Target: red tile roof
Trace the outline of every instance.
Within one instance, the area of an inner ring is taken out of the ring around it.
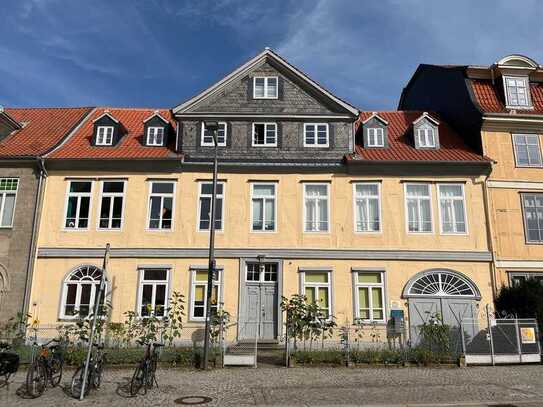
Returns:
[[[478,154],[464,143],[460,136],[445,123],[434,113],[429,114],[439,122],[439,149],[415,149],[412,130],[412,123],[420,117],[424,112],[420,111],[393,111],[391,112],[376,112],[379,116],[388,122],[388,148],[363,148],[362,141],[357,139],[357,144],[355,148],[355,153],[347,156],[347,160],[358,162],[383,161],[408,161],[471,162],[491,162],[489,159]],[[371,116],[373,112],[361,112],[359,119],[356,123],[357,128],[365,120]]]
[[[496,84],[493,85],[490,80],[470,79],[471,86],[476,100],[484,113],[507,113],[511,111],[511,109],[506,109],[504,102],[503,89]],[[533,107],[533,109],[515,109],[517,113],[526,114],[543,114],[543,83],[536,83],[532,82],[530,85],[530,91]]]
[[[9,114],[12,118],[23,124],[23,128],[14,132],[5,138],[0,143],[0,157],[5,158],[24,158],[33,157],[45,154],[58,144],[84,117],[92,109],[87,107],[81,108],[5,108],[5,112]]]
[[[100,107],[95,110],[85,121],[81,127],[62,145],[46,157],[57,159],[155,159],[180,157],[180,155],[174,152],[174,140],[171,140],[170,145],[163,147],[151,147],[143,145],[144,129],[144,120],[150,117],[157,109],[127,108],[112,108]],[[94,129],[93,121],[104,113],[106,111],[121,123],[124,129],[123,135],[117,144],[113,146],[92,146],[91,141]],[[161,116],[168,120],[175,132],[175,121],[169,110],[158,110]]]

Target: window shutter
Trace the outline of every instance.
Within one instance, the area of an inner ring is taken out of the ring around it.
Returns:
[[[284,78],[280,76],[278,78],[278,99],[280,100],[284,100]]]
[[[280,149],[282,148],[282,133],[283,127],[281,122],[277,122],[276,127],[277,125],[277,148]]]
[[[248,76],[247,79],[247,100],[253,100],[253,78],[250,76]]]
[[[247,148],[249,151],[252,147],[252,143],[253,133],[252,135],[253,128],[253,124],[252,122],[248,122],[246,123],[247,127]]]
[[[435,145],[435,149],[440,149],[439,132],[439,128],[438,126],[434,126]]]
[[[184,127],[182,122],[178,121],[177,124],[177,125],[179,128],[177,135],[178,134],[176,150],[176,152],[182,152],[183,148],[182,149],[183,143],[183,135]]]
[[[388,134],[388,126],[384,126],[383,129],[384,144],[384,148],[388,148],[389,147]]]
[[[226,147],[229,148],[232,146],[232,126],[231,122],[227,122],[226,125]]]
[[[328,123],[328,125],[329,149],[331,150],[335,148],[335,123]]]
[[[196,125],[196,145],[199,149],[201,147],[202,131],[203,122],[199,121]]]

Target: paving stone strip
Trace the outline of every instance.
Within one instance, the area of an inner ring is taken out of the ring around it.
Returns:
[[[99,391],[93,391],[83,403],[72,399],[60,388],[48,388],[42,398],[29,400],[19,398],[15,392],[24,380],[25,371],[17,374],[13,383],[7,388],[0,389],[0,407],[39,406],[109,406],[175,406],[174,401],[179,398],[204,396],[211,397],[212,401],[201,406],[253,406],[257,405],[298,406],[358,405],[369,406],[419,407],[438,406],[497,406],[506,407],[543,406],[543,366],[476,367],[451,369],[419,368],[291,368],[229,368],[204,372],[196,370],[160,369],[157,376],[159,388],[154,388],[146,396],[128,397],[117,389],[130,379],[133,371],[126,369],[110,369],[105,372],[103,384]],[[72,372],[66,371],[62,381],[67,386]]]

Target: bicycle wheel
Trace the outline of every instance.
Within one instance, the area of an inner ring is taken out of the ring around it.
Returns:
[[[51,359],[50,366],[50,382],[53,387],[56,387],[60,382],[62,377],[63,369],[63,359],[56,355]]]
[[[74,398],[79,399],[81,395],[81,390],[83,381],[84,373],[84,365],[81,365],[75,372],[72,377],[71,386],[71,393]],[[88,395],[91,384],[87,382],[85,388],[85,396]]]
[[[37,358],[29,368],[27,372],[25,386],[26,384],[26,394],[32,398],[36,398],[42,395],[45,390],[47,382],[47,377],[45,369],[42,363]]]
[[[149,366],[146,384],[146,388],[150,389],[152,388],[156,381],[156,376],[157,362],[156,358],[154,358],[149,361]]]
[[[97,361],[94,367],[93,372],[92,379],[92,383],[94,387],[96,389],[100,387],[103,373],[103,363],[100,359],[100,361]]]
[[[140,390],[144,383],[145,377],[145,371],[144,364],[140,363],[136,368],[130,383],[130,387],[129,391],[131,396],[134,396],[138,394]]]

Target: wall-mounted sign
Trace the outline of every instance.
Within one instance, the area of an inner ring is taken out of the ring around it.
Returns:
[[[522,327],[520,328],[521,338],[521,342],[524,344],[532,344],[536,343],[535,331],[535,327]]]

